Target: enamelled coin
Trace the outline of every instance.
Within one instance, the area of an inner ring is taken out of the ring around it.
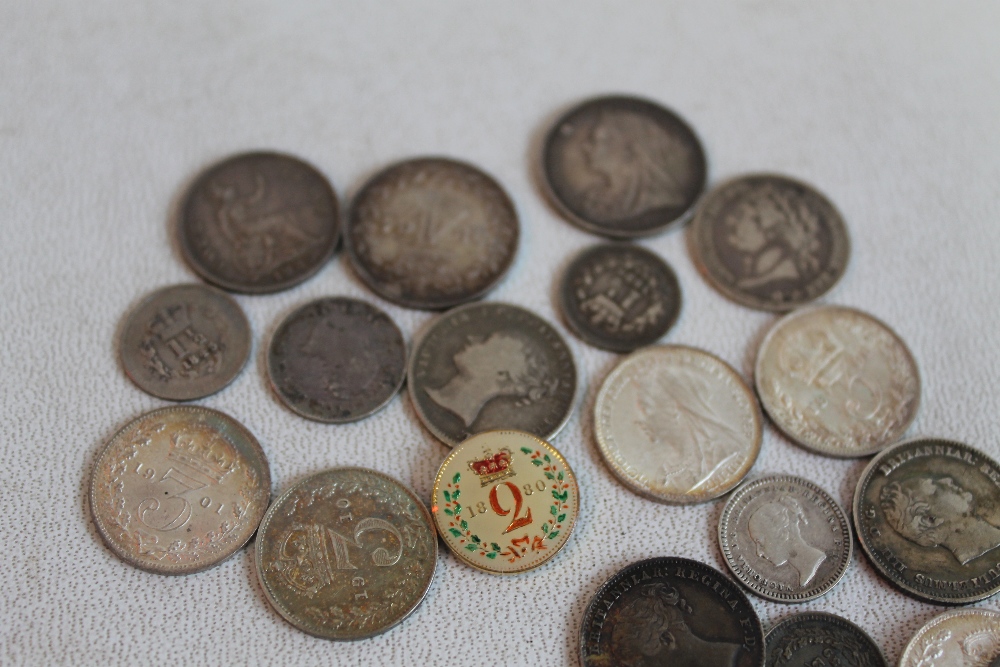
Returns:
[[[591,601],[585,613],[581,631],[580,644],[583,667],[594,667],[626,665],[669,665],[673,667],[760,667],[764,665],[764,636],[760,621],[749,601],[736,584],[710,566],[685,558],[661,557],[637,562],[620,571],[603,584]]]
[[[334,254],[340,233],[339,212],[336,195],[326,178],[312,166],[296,158],[278,153],[256,152],[233,156],[207,169],[195,182],[187,193],[180,220],[180,238],[182,251],[191,267],[207,281],[230,291],[249,293],[269,293],[292,287],[316,273]]]
[[[885,578],[911,596],[934,603],[967,604],[993,595],[1000,591],[1000,466],[985,454],[961,443],[936,438],[921,438],[905,441],[883,451],[871,461],[861,476],[854,497],[854,519],[859,540],[868,558]]]
[[[345,245],[355,269],[362,281],[383,298],[408,308],[443,309],[479,298],[492,288],[506,273],[515,258],[519,235],[518,217],[513,204],[503,189],[493,178],[469,164],[443,158],[421,158],[398,163],[382,171],[366,183],[353,201],[345,232]]]
[[[854,667],[889,667],[877,644],[861,628],[841,617],[824,612],[805,612],[785,618],[766,634],[766,667],[810,667],[824,665],[850,665]]]
[[[291,624],[304,632],[330,640],[357,640],[383,633],[404,620],[422,601],[433,577],[437,556],[437,540],[429,513],[413,492],[394,479],[377,471],[361,468],[335,468],[315,474],[292,486],[270,507],[261,524],[255,543],[257,574],[269,602]]]
[[[420,419],[433,434],[448,445],[454,446],[473,434],[493,429],[510,428],[530,432],[544,439],[550,438],[562,428],[571,413],[576,387],[576,369],[570,350],[559,333],[543,319],[527,310],[507,304],[492,302],[466,305],[447,312],[434,322],[414,347],[409,363],[408,386],[410,397]]]
[[[626,352],[655,343],[670,329],[679,314],[681,303],[680,285],[672,269],[656,254],[636,245],[607,243],[590,247],[575,258],[565,273],[560,288],[561,309],[566,322],[577,335],[591,345],[616,352]]]
[[[94,466],[90,492],[91,512],[104,541],[121,559],[138,568],[160,574],[188,574],[207,569],[228,559],[247,542],[256,530],[270,499],[271,482],[268,462],[258,442],[240,423],[222,412],[195,406],[176,406],[150,411],[127,424],[110,440]]]
[[[731,300],[751,308],[774,311],[787,311],[816,299],[827,292],[845,272],[850,252],[850,243],[845,224],[837,210],[822,194],[802,183],[779,175],[755,174],[728,181],[708,193],[700,205],[691,226],[689,240],[696,263],[713,286]]]
[[[545,184],[551,199],[571,222],[590,232],[613,238],[631,238],[653,234],[686,220],[704,187],[707,169],[705,156],[697,136],[681,118],[656,103],[638,98],[614,96],[587,100],[563,115],[549,131],[543,148],[542,163]]]
[[[746,476],[758,456],[762,435],[761,413],[752,391],[729,365],[707,352],[684,346],[671,345],[649,347],[636,351],[620,362],[604,381],[595,403],[595,434],[601,454],[612,471],[624,484],[637,493],[662,502],[693,503],[711,500],[731,490]]]
[[[346,297],[329,297],[310,302],[291,313],[281,324],[272,337],[267,360],[269,377],[277,395],[291,410],[306,418],[329,423],[343,423],[359,420],[383,408],[400,389],[406,371],[406,346],[401,332],[389,316],[371,304]]]
[[[1000,612],[986,609],[961,609],[944,613],[932,619],[919,630],[907,645],[899,661],[899,667],[992,667],[1000,663]]]
[[[822,596],[839,583],[849,567],[853,550],[853,540],[849,521],[834,499],[811,481],[792,476],[783,475],[766,477],[747,482],[737,489],[726,503],[718,527],[720,547],[727,565],[737,579],[750,591],[766,599],[788,603],[804,602]]]
[[[579,509],[579,492],[575,476],[563,456],[547,442],[529,433],[507,430],[482,433],[470,438],[453,450],[440,467],[433,488],[432,512],[442,539],[460,561],[478,569],[495,574],[513,574],[533,569],[549,561],[566,543],[574,527]]]
[[[899,439],[916,416],[920,400],[920,379],[917,365],[905,344],[889,327],[873,317],[855,309],[838,306],[807,307],[784,317],[769,332],[760,346],[755,369],[755,382],[762,405],[777,426],[793,440],[817,453],[841,457],[858,457],[873,454]]]
[[[234,300],[219,290],[201,284],[187,284],[163,288],[147,296],[129,315],[123,330],[120,345],[121,360],[126,374],[143,391],[160,398],[179,401],[198,399],[217,392],[229,384],[241,371],[249,356],[251,344],[250,326],[243,312]]]

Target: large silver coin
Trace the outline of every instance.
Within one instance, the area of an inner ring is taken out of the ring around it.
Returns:
[[[860,627],[841,617],[823,612],[805,612],[783,619],[766,634],[766,667],[824,667],[828,666],[875,667],[889,667],[877,644]]]
[[[961,609],[944,613],[932,619],[919,630],[905,648],[899,662],[899,667],[992,667],[1000,657],[1000,612],[986,609]]]

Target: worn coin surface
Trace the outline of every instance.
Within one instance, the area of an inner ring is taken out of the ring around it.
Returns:
[[[257,574],[268,600],[285,619],[300,630],[322,638],[338,640],[357,640],[383,633],[402,621],[420,604],[430,584],[436,566],[437,542],[429,513],[421,501],[398,481],[377,471],[361,468],[336,468],[314,474],[291,487],[269,509],[260,526],[255,547]]]
[[[309,302],[289,315],[273,334],[268,354],[268,372],[272,386],[280,400],[293,411],[309,419],[332,423],[343,423],[359,420],[383,408],[401,388],[406,368],[406,346],[401,332],[388,315],[370,303],[346,297],[328,297]]]
[[[452,446],[479,432],[498,429],[515,429],[529,432],[548,440],[563,427],[572,409],[576,386],[576,369],[571,352],[560,334],[542,318],[517,306],[493,302],[466,305],[447,312],[434,322],[413,349],[409,362],[408,387],[411,400],[421,421],[439,439]]]
[[[785,618],[766,634],[766,667],[815,667],[829,665],[849,665],[853,667],[889,667],[877,644],[861,628],[845,619],[832,614],[820,612],[805,612]]]
[[[662,502],[689,503],[707,501],[728,492],[742,480],[755,462],[761,446],[762,424],[760,409],[751,390],[733,369],[717,357],[701,350],[685,346],[669,345],[640,349],[622,360],[604,381],[595,402],[595,434],[601,454],[613,473],[634,492]]]
[[[849,567],[853,550],[852,530],[846,516],[831,496],[810,481],[789,475],[763,477],[746,483],[734,492],[725,505],[718,527],[720,547],[729,569],[744,586],[761,597],[779,602],[792,603],[802,602],[822,596],[839,583]]]
[[[637,348],[653,344],[663,336],[675,322],[681,308],[681,295],[679,283],[672,269],[655,253],[633,244],[600,244],[586,249],[575,258],[565,272],[559,291],[563,316],[570,327],[578,336],[591,345],[616,352],[629,352]]]
[[[873,454],[897,440],[904,433],[916,416],[920,400],[920,376],[915,360],[903,341],[885,324],[861,311],[839,306],[821,306],[801,309],[782,318],[769,332],[760,346],[755,367],[755,382],[762,405],[778,427],[796,442],[821,454],[842,457],[858,457]]]
[[[575,525],[580,505],[579,491],[575,477],[565,458],[547,442],[527,432],[504,430],[477,434],[456,447],[441,465],[433,489],[432,512],[442,539],[460,561],[478,569],[495,574],[513,574],[533,569],[547,562],[565,546]]]
[[[907,645],[899,661],[899,667],[992,667],[1000,658],[1000,612],[986,609],[961,609],[944,613],[932,619],[919,630]]]
[[[389,301],[410,308],[443,309],[479,298],[488,291],[505,275],[515,257],[519,235],[518,217],[513,204],[503,189],[493,178],[469,164],[442,158],[421,158],[395,164],[370,179],[353,200],[345,232],[345,245],[357,274],[372,290]]]
[[[686,220],[704,187],[707,170],[705,155],[694,131],[678,116],[654,102],[637,98],[614,96],[587,100],[563,115],[549,131],[543,147],[542,169],[549,196],[569,220],[587,231],[614,238],[632,238],[656,233]]]
[[[189,264],[204,279],[227,290],[248,293],[267,293],[286,289],[303,281],[318,271],[334,253],[340,234],[339,211],[336,195],[326,178],[312,166],[296,158],[279,153],[255,152],[233,156],[207,169],[195,182],[187,193],[180,220],[180,246]]]
[[[809,186],[784,176],[765,174],[754,174],[728,181],[708,193],[700,205],[691,226],[689,240],[696,263],[712,285],[733,301],[752,308],[774,311],[787,311],[816,299],[832,288],[845,271],[850,252],[850,243],[846,227],[838,211],[824,196]]]
[[[138,568],[160,574],[188,574],[207,569],[228,559],[250,539],[260,522],[270,499],[270,474],[267,459],[256,439],[238,422],[222,412],[195,406],[176,406],[151,411],[130,422],[111,439],[95,463],[90,490],[91,511],[102,538],[121,559]]]
[[[854,499],[854,520],[860,543],[869,559],[883,576],[911,596],[931,602],[947,604],[966,604],[991,596],[1000,591],[1000,466],[985,454],[962,443],[934,438],[919,438],[902,442],[882,452],[871,461],[859,480]]]

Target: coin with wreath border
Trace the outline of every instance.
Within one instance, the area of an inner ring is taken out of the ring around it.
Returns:
[[[966,667],[970,665],[992,667],[1000,662],[1000,612],[986,609],[958,609],[936,616],[924,625],[907,644],[899,661],[899,667]]]
[[[811,667],[824,665],[850,665],[854,667],[889,667],[879,647],[869,635],[856,625],[838,616],[822,612],[805,612],[785,618],[768,632],[765,639],[766,645],[765,667]]]

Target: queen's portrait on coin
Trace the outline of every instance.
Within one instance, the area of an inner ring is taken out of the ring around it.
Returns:
[[[801,534],[800,526],[808,524],[807,518],[801,505],[792,497],[785,497],[761,506],[750,515],[747,526],[748,531],[756,546],[758,556],[778,567],[788,566],[796,571],[799,586],[806,586],[814,577],[819,567],[826,558],[825,553],[807,543]]]

